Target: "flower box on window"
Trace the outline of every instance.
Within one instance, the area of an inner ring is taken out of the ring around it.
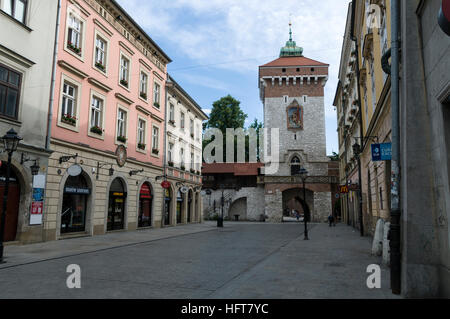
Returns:
[[[160,104],[158,102],[154,102],[154,106],[157,108],[160,108]]]
[[[97,68],[104,72],[105,72],[106,67],[105,69],[105,67],[102,63],[98,62],[96,62],[95,65]]]
[[[147,94],[143,92],[141,92],[140,95],[140,97],[144,99],[145,100],[147,100]]]
[[[117,141],[124,143],[126,143],[127,139],[125,136],[118,136],[117,139]]]
[[[186,171],[184,170],[186,169],[184,165],[181,165],[180,168],[182,171]]]
[[[66,114],[62,116],[61,121],[61,122],[75,126],[76,124],[76,117],[69,114]]]
[[[194,133],[191,133],[190,135],[193,139],[194,137]]]
[[[156,155],[160,154],[159,153],[159,150],[157,149],[152,149],[152,153]]]
[[[67,44],[67,47],[74,52],[79,55],[81,55],[81,48],[77,47],[74,45],[69,41]]]
[[[174,126],[175,126],[175,121],[173,120],[169,120],[169,123]]]
[[[145,150],[146,146],[146,144],[142,143],[138,143],[138,149],[143,150]]]
[[[121,81],[120,79],[120,84],[126,87],[128,87],[128,81],[123,79]]]
[[[197,172],[193,169],[190,169],[190,171],[193,175],[194,174]]]
[[[169,167],[174,167],[174,162],[169,161],[168,164]]]
[[[92,126],[90,130],[90,132],[94,133],[95,134],[102,135],[103,131],[102,128],[101,128],[97,126]]]
[[[196,171],[197,176],[198,175],[201,175],[200,171]]]

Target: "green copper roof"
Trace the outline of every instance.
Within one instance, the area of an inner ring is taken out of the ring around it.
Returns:
[[[289,41],[286,42],[286,46],[282,47],[280,51],[280,57],[302,57],[303,55],[303,48],[301,47],[296,46],[296,42],[292,40],[292,36],[291,23],[288,25],[290,26],[289,31],[290,36],[289,37]]]

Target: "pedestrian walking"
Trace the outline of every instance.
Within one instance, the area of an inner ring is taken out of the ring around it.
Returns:
[[[335,226],[334,219],[334,217],[331,213],[328,217],[329,225],[329,227]]]

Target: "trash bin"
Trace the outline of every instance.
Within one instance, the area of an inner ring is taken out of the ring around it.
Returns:
[[[260,220],[261,222],[265,222],[266,216],[263,214],[260,215]]]
[[[235,219],[235,221],[239,221],[239,216],[241,215],[234,215]]]

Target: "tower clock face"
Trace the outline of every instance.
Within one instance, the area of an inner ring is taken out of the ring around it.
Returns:
[[[121,167],[123,167],[125,165],[127,157],[127,153],[126,149],[123,145],[119,145],[116,150],[116,158],[117,164]]]

